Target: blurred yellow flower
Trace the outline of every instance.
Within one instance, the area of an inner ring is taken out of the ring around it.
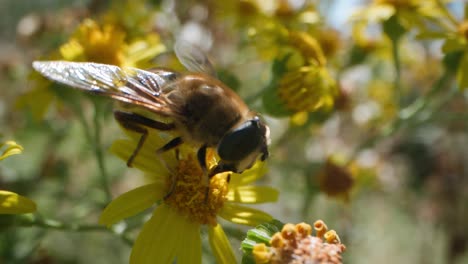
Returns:
[[[288,30],[284,26],[283,24],[276,20],[266,16],[262,15],[257,15],[253,21],[253,24],[249,24],[247,31],[248,33],[249,40],[254,46],[258,54],[261,59],[269,61],[278,56],[282,47],[287,43]]]
[[[320,66],[324,66],[327,61],[320,45],[318,41],[309,34],[305,32],[293,31],[289,31],[289,41],[291,44],[291,46],[299,50],[305,60],[308,61],[310,60],[309,64]]]
[[[420,27],[422,18],[433,18],[440,17],[441,13],[438,4],[436,0],[374,0],[371,4],[357,11],[352,17],[353,20],[363,20],[372,23],[384,22],[394,15],[398,15],[401,19],[401,22],[406,26],[415,25]]]
[[[205,176],[196,159],[194,149],[188,146],[183,146],[175,153],[171,151],[161,154],[160,158],[155,154],[155,150],[163,146],[166,141],[156,132],[152,131],[133,162],[134,167],[143,171],[151,179],[151,183],[137,188],[121,195],[109,204],[103,212],[100,219],[100,223],[109,226],[123,219],[136,214],[158,203],[159,204],[153,213],[151,219],[146,222],[137,238],[130,257],[130,263],[165,263],[172,263],[175,259],[179,263],[201,263],[201,245],[200,230],[201,226],[207,226],[210,244],[219,263],[236,263],[235,257],[224,231],[217,221],[218,216],[234,223],[253,226],[272,220],[271,216],[261,211],[244,206],[241,204],[253,204],[277,201],[278,193],[274,188],[248,185],[264,175],[266,169],[258,164],[241,175],[227,172],[214,175],[210,181],[208,190],[203,180]],[[110,150],[126,162],[132,154],[139,139],[139,134],[126,131],[130,139],[115,141]],[[206,161],[213,167],[216,163],[214,156],[210,155]]]
[[[279,81],[279,86],[277,91],[280,98],[288,109],[293,112],[300,112],[304,111],[308,112],[315,111],[319,109],[324,110],[329,110],[333,107],[334,99],[337,93],[337,87],[335,82],[326,68],[311,65],[301,67],[296,70],[285,73]]]
[[[0,190],[0,214],[18,214],[31,213],[36,211],[36,204],[31,200],[23,196],[16,194],[16,193],[3,190]]]
[[[381,80],[374,80],[368,84],[367,90],[369,98],[372,102],[376,102],[378,109],[375,109],[376,113],[372,113],[374,116],[373,121],[380,122],[384,123],[394,119],[397,115],[398,109],[394,99],[395,99],[395,90],[392,83]]]
[[[151,60],[157,55],[165,51],[166,47],[161,42],[158,34],[154,33],[149,33],[132,39],[128,39],[127,34],[122,28],[115,24],[107,23],[100,23],[91,19],[85,19],[78,27],[75,32],[66,43],[60,47],[60,59],[72,61],[85,61],[116,65],[123,67],[149,68],[153,66]],[[34,117],[38,120],[42,119],[55,99],[55,95],[49,88],[51,82],[41,77],[36,73],[32,73],[31,76],[35,83],[34,89],[29,91],[24,94],[17,100],[16,105],[20,108],[28,108],[32,112]]]
[[[76,61],[89,61],[107,64],[118,65],[122,65],[124,60],[125,38],[125,33],[111,24],[100,25],[92,19],[85,19],[80,25],[69,41],[60,47],[60,53],[65,60]]]
[[[60,47],[60,53],[65,60],[76,61],[89,61],[120,66],[126,66],[139,67],[138,62],[148,61],[161,52],[165,51],[165,46],[161,43],[158,35],[149,33],[145,37],[129,41],[126,38],[126,33],[116,25],[112,24],[107,24],[99,25],[96,21],[89,19],[85,19],[69,41]]]
[[[23,147],[15,142],[16,141],[5,141],[7,142],[0,143],[0,151],[1,149],[0,157],[0,161],[12,155],[18,154],[22,153],[23,149]]]

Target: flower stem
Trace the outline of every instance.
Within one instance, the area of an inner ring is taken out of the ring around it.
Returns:
[[[17,225],[25,227],[37,227],[47,229],[51,229],[63,231],[78,232],[101,231],[106,232],[110,232],[118,236],[129,246],[133,246],[133,241],[126,233],[122,232],[117,232],[113,230],[109,229],[102,225],[88,224],[66,223],[57,220],[44,218],[35,216],[22,215],[17,217]]]
[[[395,38],[392,38],[392,54],[395,72],[395,74],[394,87],[396,92],[395,95],[395,101],[401,110],[402,104],[402,98],[401,75],[401,63],[399,47],[399,40]]]
[[[112,198],[111,192],[109,187],[109,183],[107,170],[105,166],[104,157],[102,149],[101,130],[101,123],[99,119],[100,113],[100,109],[98,103],[94,102],[94,106],[95,110],[93,119],[94,127],[94,135],[95,147],[94,149],[97,162],[100,172],[100,176],[102,187],[104,190],[106,197],[106,202],[111,202]]]
[[[94,114],[93,118],[94,132],[91,128],[86,119],[83,112],[78,109],[75,111],[78,115],[80,123],[83,127],[86,138],[89,143],[93,148],[93,150],[100,173],[101,184],[105,194],[105,203],[112,201],[112,196],[109,188],[109,184],[107,171],[105,166],[104,157],[101,144],[101,124],[99,118],[100,112],[99,107],[97,102],[93,101],[94,107]]]

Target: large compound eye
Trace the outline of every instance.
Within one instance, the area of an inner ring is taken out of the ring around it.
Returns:
[[[224,136],[218,146],[218,154],[222,160],[231,161],[240,161],[251,154],[264,144],[265,140],[265,126],[261,124],[258,118],[253,119],[245,122],[235,129]]]

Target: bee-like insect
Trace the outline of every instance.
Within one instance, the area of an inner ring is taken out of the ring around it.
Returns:
[[[202,168],[206,171],[206,148],[215,148],[220,158],[218,165],[211,171],[210,175],[220,172],[229,171],[240,173],[251,167],[259,157],[263,161],[268,157],[269,129],[260,119],[256,113],[250,110],[241,98],[237,94],[216,78],[214,68],[203,52],[193,46],[183,42],[177,42],[175,46],[175,53],[179,60],[190,72],[185,74],[161,68],[146,71],[134,68],[122,68],[112,65],[84,62],[50,61],[33,61],[33,68],[47,78],[94,94],[109,97],[121,102],[139,107],[163,117],[169,118],[169,123],[163,122],[149,118],[135,112],[118,110],[114,111],[115,118],[125,128],[142,134],[136,148],[126,164],[130,167],[148,135],[148,127],[164,131],[177,130],[181,135],[172,139],[157,151],[162,152],[175,148],[185,142],[198,147],[197,158]]]

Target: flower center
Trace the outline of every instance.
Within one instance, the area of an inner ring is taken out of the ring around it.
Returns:
[[[281,78],[279,85],[278,95],[285,104],[288,109],[295,112],[306,111],[314,111],[320,108],[329,109],[333,104],[333,97],[335,92],[336,86],[333,79],[328,74],[324,68],[312,66],[305,66],[296,71],[288,72]]]
[[[204,179],[205,176],[196,159],[191,155],[186,159],[180,160],[172,179],[169,177],[167,181],[167,189],[171,191],[170,195],[164,200],[164,202],[185,216],[190,220],[203,224],[216,225],[216,215],[222,207],[227,199],[228,187],[228,183],[227,179],[230,173],[220,173],[213,176],[210,180],[209,186],[206,185]]]

